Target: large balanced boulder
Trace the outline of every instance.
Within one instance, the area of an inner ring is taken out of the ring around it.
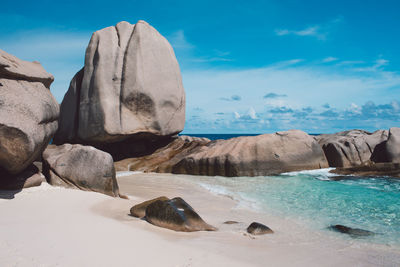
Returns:
[[[326,157],[331,167],[347,167],[363,165],[371,160],[374,161],[387,161],[381,159],[387,156],[382,151],[382,146],[388,137],[388,130],[379,130],[372,133],[361,130],[351,130],[332,134],[326,134],[318,136],[316,138],[323,149]]]
[[[299,130],[290,130],[290,131],[247,137],[239,137],[226,140],[218,140],[210,142],[204,146],[200,146],[172,167],[172,172],[182,174],[205,175],[214,176],[218,175],[223,176],[260,176],[276,174],[285,172],[302,170],[324,168],[329,167],[322,149],[313,137]]]
[[[119,196],[119,189],[117,184],[115,171],[111,155],[107,153],[90,146],[65,144],[61,146],[50,145],[43,153],[43,171],[48,182],[53,185],[71,188],[75,188],[88,191],[94,191],[116,197]]]
[[[39,157],[52,138],[57,129],[59,110],[59,106],[49,89],[50,85],[54,79],[52,75],[46,72],[38,62],[29,62],[21,60],[1,50],[0,51],[0,167],[9,173],[10,175],[19,173],[26,169],[35,159]]]
[[[157,226],[177,231],[189,232],[198,231],[215,231],[216,228],[208,224],[195,212],[193,208],[180,197],[178,197],[168,200],[159,200],[155,201],[148,205],[145,211],[145,217],[147,221]]]
[[[93,144],[118,142],[136,135],[141,136],[172,136],[183,130],[185,119],[185,95],[178,63],[173,50],[168,41],[146,22],[139,21],[134,25],[124,22],[98,31],[93,34],[86,51],[84,68],[75,75],[71,82],[70,87],[62,102],[59,129],[54,139],[55,144],[69,143],[80,143]]]

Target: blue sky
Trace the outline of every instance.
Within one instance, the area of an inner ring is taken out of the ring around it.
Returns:
[[[72,77],[83,65],[84,53],[92,32],[124,20],[133,23],[140,19],[146,20],[171,42],[180,64],[187,97],[187,117],[184,133],[263,133],[296,128],[312,133],[333,132],[356,128],[371,130],[400,126],[400,36],[399,1],[328,1],[207,1],[62,1],[14,1],[2,0],[0,15],[0,48],[23,59],[40,61],[47,70],[56,77],[51,90],[60,103]]]

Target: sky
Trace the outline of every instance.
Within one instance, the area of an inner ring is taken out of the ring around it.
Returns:
[[[400,125],[400,21],[399,17],[400,1],[343,0],[331,0],[219,1],[215,0],[189,1],[132,1],[16,1],[2,0],[0,12],[0,49],[25,60],[41,62],[45,69],[54,75],[55,80],[50,89],[60,104],[74,74],[83,66],[86,47],[94,31],[125,21],[135,23],[139,20],[145,20],[166,37],[173,47],[181,69],[186,95],[186,120],[184,133],[265,133],[293,129],[300,129],[309,133],[329,133],[358,128],[371,131]]]

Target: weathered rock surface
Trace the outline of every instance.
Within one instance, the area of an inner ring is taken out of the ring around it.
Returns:
[[[168,41],[146,22],[138,21],[134,26],[126,22],[120,22],[116,26],[105,28],[94,33],[87,48],[84,68],[75,75],[61,106],[60,125],[54,141],[57,145],[68,142],[89,143],[107,143],[120,141],[138,134],[145,134],[156,136],[170,136],[178,133],[183,130],[185,119],[185,95],[178,63],[173,50]]]
[[[160,197],[143,202],[134,206],[130,209],[130,214],[135,217],[141,218],[145,217],[146,208],[152,203],[160,200],[161,201],[166,201],[170,199],[164,196],[162,196]]]
[[[312,169],[325,168],[329,166],[322,149],[314,138],[303,132],[298,130],[291,130],[284,132],[278,132],[274,134],[266,134],[257,136],[233,138],[226,140],[216,140],[209,143],[204,146],[200,146],[172,167],[172,173],[217,176],[256,176],[276,174],[284,172]]]
[[[208,144],[210,140],[206,138],[201,138],[185,136],[180,136],[171,140],[167,140],[163,146],[155,150],[152,154],[133,158],[128,158],[115,162],[116,171],[139,171],[148,172],[171,173],[174,166],[192,152],[199,148]]]
[[[365,177],[363,176],[384,177],[388,176],[391,177],[396,177],[400,178],[400,163],[387,162],[377,163],[370,162],[366,164],[358,166],[351,167],[337,168],[330,172],[343,175],[353,175],[349,177],[340,176],[338,177],[332,177],[333,180],[341,180],[349,178],[354,180],[354,176],[360,176]]]
[[[352,130],[350,131],[346,131],[333,134],[326,134],[318,136],[316,138],[323,149],[326,157],[331,167],[347,167],[361,165],[371,160],[376,162],[386,156],[382,154],[381,150],[382,143],[386,141],[388,137],[388,130],[379,130],[372,133],[361,130]]]
[[[49,90],[49,86],[53,80],[53,76],[45,71],[38,62],[31,62],[23,61],[1,50],[0,51],[0,166],[11,174],[18,174],[24,170],[38,157],[45,148],[57,130],[59,110],[59,105]]]
[[[147,206],[146,211],[146,220],[154,225],[165,228],[177,231],[191,232],[194,231],[215,231],[216,228],[208,224],[196,213],[192,207],[181,198],[177,197],[170,200],[163,201],[159,200],[154,202]]]
[[[388,162],[399,163],[400,163],[400,128],[396,127],[392,127],[394,128],[390,128],[388,138],[386,143],[385,144],[387,159]]]
[[[254,222],[250,224],[247,229],[247,232],[253,235],[259,235],[270,234],[275,233],[269,227],[263,224],[256,222]]]
[[[44,177],[40,172],[40,171],[36,166],[32,164],[25,169],[21,172],[17,174],[11,174],[4,170],[5,169],[0,170],[0,190],[20,190],[24,188],[27,188],[41,185],[41,183],[46,181]]]
[[[14,56],[0,49],[0,77],[13,80],[18,80],[32,82],[38,82],[43,84],[46,88],[50,88],[51,83],[54,81],[54,77],[50,74],[45,71],[39,62],[35,61],[31,62],[21,60]]]
[[[48,182],[53,185],[72,188],[77,188],[82,190],[99,192],[105,194],[116,197],[119,196],[119,190],[116,178],[112,157],[107,153],[90,146],[65,144],[61,146],[50,145],[43,153],[43,171]]]
[[[376,234],[372,232],[367,230],[355,228],[348,227],[343,225],[332,225],[327,228],[329,229],[338,232],[342,233],[347,234],[354,238],[370,236],[374,235]]]

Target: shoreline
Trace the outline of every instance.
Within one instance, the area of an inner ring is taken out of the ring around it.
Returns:
[[[36,188],[25,189],[15,195],[13,200],[0,198],[0,224],[4,227],[0,228],[0,266],[86,266],[90,265],[103,266],[115,265],[122,266],[263,266],[267,264],[273,266],[355,266],[395,266],[400,260],[400,249],[350,240],[346,240],[307,229],[289,219],[280,218],[239,207],[237,201],[226,196],[216,195],[184,178],[186,176],[167,174],[138,173],[127,176],[117,177],[121,192],[130,196],[129,200],[114,198],[97,193],[53,187],[46,184]],[[186,200],[199,214],[208,223],[220,229],[215,232],[193,232],[189,233],[177,232],[153,226],[145,221],[128,215],[130,207],[145,200],[162,195],[169,197],[179,196]],[[254,221],[264,223],[276,232],[274,234],[261,236],[251,236],[245,233],[247,226]],[[241,223],[230,225],[223,225],[226,220],[234,220]]]

